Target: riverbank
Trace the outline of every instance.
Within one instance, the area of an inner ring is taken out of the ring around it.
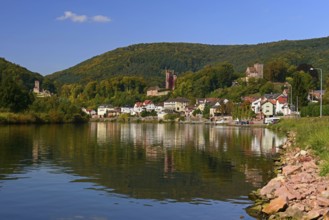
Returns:
[[[11,124],[47,124],[68,123],[85,123],[89,120],[87,115],[81,114],[75,113],[77,114],[67,114],[54,112],[46,113],[33,113],[29,112],[23,113],[18,113],[4,112],[6,113],[1,112],[0,115],[0,124],[6,125]]]
[[[247,212],[254,217],[265,219],[329,219],[329,179],[327,175],[326,164],[329,162],[320,154],[319,147],[315,143],[321,144],[321,140],[327,138],[318,139],[318,142],[313,142],[312,140],[318,129],[322,128],[323,124],[328,119],[306,119],[299,121],[289,121],[273,128],[290,129],[286,143],[280,148],[280,157],[275,160],[277,176],[271,180],[262,188],[250,194],[250,198],[255,201],[255,204],[247,209]],[[318,128],[306,136],[305,131],[309,132],[310,129]],[[322,151],[328,147],[325,144]]]

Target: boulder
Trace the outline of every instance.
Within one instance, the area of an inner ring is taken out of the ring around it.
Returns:
[[[280,188],[275,191],[274,195],[277,197],[282,197],[284,199],[292,200],[297,198],[298,197],[296,196],[301,197],[299,193],[298,192],[294,193],[291,193],[285,185],[282,185]]]
[[[278,177],[276,178],[275,178],[269,181],[269,183],[260,190],[260,195],[265,196],[271,194],[276,190],[281,187],[282,183],[282,179]]]
[[[283,166],[282,173],[283,175],[287,176],[301,169],[303,167],[299,165],[288,165],[284,167]]]
[[[263,212],[269,215],[274,214],[272,213],[277,213],[279,211],[284,210],[287,206],[287,200],[282,198],[283,197],[278,197],[278,198],[271,200],[270,203],[265,205],[262,211]]]
[[[329,199],[319,196],[318,198],[317,196],[317,202],[319,206],[324,207],[329,207]]]
[[[316,219],[320,217],[320,215],[321,215],[319,210],[312,210],[308,212],[306,216],[306,219],[311,219],[309,220],[313,219]]]

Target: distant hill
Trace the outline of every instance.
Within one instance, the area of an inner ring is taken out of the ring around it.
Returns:
[[[38,73],[32,72],[27,69],[16,64],[12,63],[8,61],[3,58],[0,58],[0,81],[4,78],[8,76],[16,76],[20,79],[21,79],[23,83],[26,87],[28,89],[33,89],[35,80],[37,80],[42,81],[43,77],[43,76]]]
[[[164,72],[165,69],[172,69],[179,74],[188,71],[196,71],[209,64],[226,61],[232,64],[237,72],[244,72],[247,66],[256,62],[260,62],[266,64],[269,60],[281,57],[288,59],[290,63],[297,65],[303,63],[309,63],[316,67],[323,68],[324,72],[328,71],[329,55],[329,37],[326,38],[292,41],[285,40],[283,41],[253,45],[212,45],[185,43],[162,43],[140,44],[130,46],[116,49],[94,57],[68,69],[46,76],[46,78],[56,81],[61,84],[66,83],[85,83],[91,80],[101,80],[120,75],[133,75],[142,76],[148,79],[149,85],[156,84],[163,82]]]

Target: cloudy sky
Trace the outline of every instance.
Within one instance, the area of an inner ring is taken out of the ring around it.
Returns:
[[[329,0],[323,0],[193,0],[0,0],[1,9],[0,18],[0,57],[25,67],[32,71],[45,75],[68,68],[92,57],[117,48],[139,43],[168,42],[185,42],[224,45],[241,44],[253,44],[283,40],[295,40],[325,37],[329,36]]]

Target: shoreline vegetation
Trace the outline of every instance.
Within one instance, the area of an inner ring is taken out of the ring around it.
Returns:
[[[329,170],[329,117],[321,118],[308,118],[288,119],[284,120],[277,124],[271,126],[271,129],[281,131],[287,132],[287,142],[281,147],[279,152],[280,156],[274,160],[276,167],[275,172],[277,175],[267,183],[264,187],[253,192],[249,195],[250,199],[254,201],[253,205],[247,208],[248,214],[259,219],[329,219],[329,180],[328,176]]]
[[[17,124],[49,124],[70,123],[86,123],[90,120],[89,119],[87,115],[79,114],[78,113],[70,115],[58,113],[57,112],[41,113],[18,113],[4,112],[6,113],[1,112],[0,115],[0,125]]]

